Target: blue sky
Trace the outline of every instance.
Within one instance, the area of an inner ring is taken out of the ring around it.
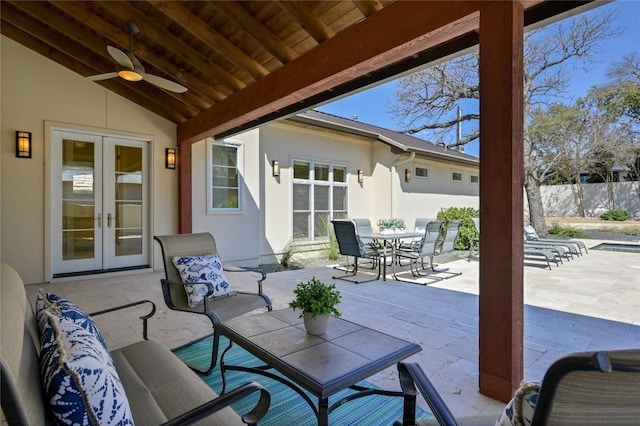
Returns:
[[[600,84],[606,81],[606,70],[611,63],[619,60],[626,54],[636,51],[640,51],[640,0],[619,0],[594,9],[587,14],[604,10],[615,9],[619,11],[614,25],[622,30],[622,34],[602,42],[601,47],[601,54],[585,69],[580,65],[571,70],[571,77],[566,97],[571,100],[584,95],[593,85]],[[396,84],[394,80],[316,108],[321,111],[348,118],[358,117],[359,121],[391,129],[397,129],[398,125],[387,111],[389,103],[393,101],[393,94]],[[472,155],[478,155],[478,142],[473,142],[465,146],[465,151]]]

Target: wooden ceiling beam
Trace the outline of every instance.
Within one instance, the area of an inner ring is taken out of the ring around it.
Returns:
[[[309,10],[307,2],[303,2],[284,0],[286,1],[279,0],[278,3],[283,10],[288,13],[306,30],[309,35],[315,39],[318,44],[320,44],[334,37],[334,32]]]
[[[37,3],[19,1],[10,4],[28,15],[13,13],[9,7],[2,10],[3,14],[7,13],[7,19],[19,28],[23,28],[32,35],[42,40],[58,50],[64,52],[71,52],[70,56],[92,68],[91,74],[98,74],[115,70],[115,65],[112,58],[108,54],[103,40],[86,31],[64,15],[53,12],[50,8]],[[149,90],[135,83],[128,83],[137,85],[131,89],[138,91],[141,95],[149,98],[161,105],[176,111],[185,118],[195,116],[200,111],[188,103],[177,94],[154,88],[157,93],[148,94]],[[64,28],[64,33],[57,31],[55,27]],[[44,28],[42,24],[50,27],[54,26],[50,29]],[[78,44],[77,40],[82,40],[82,44]]]
[[[178,143],[193,143],[206,137],[215,136],[288,107],[371,72],[397,62],[462,35],[478,29],[478,11],[487,1],[463,1],[393,2],[365,20],[354,25],[243,90],[231,96],[178,126]]]
[[[221,100],[232,92],[217,82],[210,82],[204,81],[199,77],[178,67],[164,56],[155,54],[142,40],[135,42],[135,54],[145,65],[149,64],[167,74],[170,79],[174,79],[189,88],[189,93],[198,97],[189,98],[201,110],[209,107],[214,103]],[[110,41],[112,45],[128,46],[129,40],[129,34],[124,27],[115,25],[101,16],[91,9],[91,2],[54,1],[50,3],[62,12],[79,20]],[[218,87],[224,89],[224,93],[218,90]]]
[[[272,54],[283,64],[290,62],[298,56],[296,52],[278,38],[265,26],[244,9],[241,4],[235,1],[217,1],[208,3],[229,19],[235,22],[238,26],[255,40],[262,45],[264,49]]]
[[[383,7],[381,3],[377,0],[354,0],[353,2],[358,9],[362,12],[365,17],[367,17],[378,11]]]
[[[270,72],[257,62],[219,33],[211,26],[195,15],[179,2],[171,2],[152,0],[148,0],[155,8],[173,20],[185,30],[227,59],[257,79],[266,75]]]
[[[212,76],[228,87],[233,92],[237,91],[246,87],[246,84],[225,70],[218,64],[178,38],[166,29],[161,27],[152,19],[135,7],[126,2],[114,1],[105,6],[114,13],[120,16],[127,17],[139,27],[144,37],[157,40],[161,40],[166,50],[181,56],[190,63],[197,69],[205,75]]]

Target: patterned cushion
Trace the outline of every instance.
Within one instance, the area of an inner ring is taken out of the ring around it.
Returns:
[[[134,425],[131,410],[124,389],[103,339],[92,320],[78,307],[55,295],[44,294],[38,297],[37,308],[37,316],[41,331],[40,369],[45,397],[58,424],[83,425]]]
[[[179,272],[182,280],[185,284],[185,288],[190,307],[194,307],[204,302],[204,298],[208,291],[208,287],[204,284],[198,284],[206,282],[210,283],[214,286],[214,291],[209,300],[211,300],[235,295],[228,282],[225,277],[219,255],[213,255],[191,256],[177,256],[172,258],[173,263]]]
[[[540,387],[540,383],[534,382],[528,383],[523,381],[512,399],[507,405],[502,413],[496,422],[496,426],[529,426],[531,422],[535,408]]]

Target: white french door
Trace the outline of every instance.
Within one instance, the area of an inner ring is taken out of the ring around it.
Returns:
[[[52,130],[51,165],[51,262],[53,277],[67,274],[122,269],[149,265],[148,201],[148,142],[139,140],[109,137],[100,135],[58,130]]]

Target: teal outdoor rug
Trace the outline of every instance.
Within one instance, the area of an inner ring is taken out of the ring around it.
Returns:
[[[256,374],[228,370],[226,374],[228,391],[251,381],[260,382],[271,394],[271,403],[268,413],[259,423],[260,425],[283,426],[293,425],[298,426],[308,426],[317,425],[317,420],[311,408],[302,397],[285,385],[275,380]],[[369,395],[349,402],[335,409],[329,416],[329,423],[333,426],[353,425],[364,426],[390,426],[395,421],[402,418],[402,398],[378,395]],[[175,349],[174,353],[183,360],[202,365],[208,364],[211,352],[211,337],[194,343],[188,346]],[[231,365],[253,366],[262,365],[261,361],[235,344],[225,357],[225,363]],[[202,376],[203,380],[218,394],[221,390],[221,378],[219,365],[207,376]],[[231,405],[239,413],[247,413],[257,401],[257,397],[251,397]],[[348,388],[329,398],[329,405],[354,392]],[[430,414],[418,408],[416,414],[416,419],[429,418]],[[220,345],[220,354],[227,348],[228,340],[221,336]],[[364,380],[357,385],[369,387],[376,387]],[[318,401],[316,397],[308,393],[313,401]],[[272,368],[271,372],[278,373]]]

